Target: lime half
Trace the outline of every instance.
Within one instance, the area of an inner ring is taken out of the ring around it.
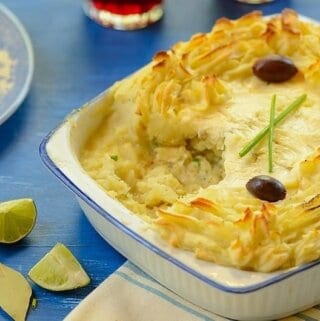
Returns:
[[[36,220],[37,212],[33,199],[26,199],[20,199],[8,201],[0,203],[0,243],[14,243],[20,240],[29,234],[33,228]]]
[[[50,252],[49,252],[30,270],[28,275],[32,280],[34,282],[41,287],[53,291],[59,291],[70,290],[85,286],[91,282],[89,277],[80,264],[67,247],[60,243],[57,243]]]

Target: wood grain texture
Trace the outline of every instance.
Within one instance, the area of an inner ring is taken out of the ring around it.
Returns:
[[[148,62],[156,51],[166,49],[178,40],[187,40],[193,33],[209,31],[213,23],[218,17],[225,16],[235,18],[254,9],[261,9],[267,14],[275,13],[286,7],[291,7],[313,18],[320,18],[317,0],[276,0],[271,4],[257,6],[240,4],[232,0],[166,0],[165,17],[158,23],[140,31],[124,32],[104,28],[89,20],[83,13],[80,0],[6,0],[1,1],[18,16],[29,32],[35,50],[35,73],[30,91],[25,101],[13,116],[0,127],[0,201],[28,196],[35,200],[38,210],[38,218],[35,230],[24,240],[12,246],[0,246],[0,261],[20,271],[25,275],[38,260],[59,241],[69,247],[82,264],[92,279],[92,283],[86,288],[74,291],[61,293],[51,293],[33,285],[34,292],[38,300],[38,308],[29,312],[28,321],[55,321],[60,320],[103,280],[126,260],[108,245],[93,229],[81,211],[73,196],[42,164],[38,155],[38,146],[45,135],[64,119],[66,115],[92,98],[116,81],[128,75]],[[0,321],[10,319],[0,312]]]

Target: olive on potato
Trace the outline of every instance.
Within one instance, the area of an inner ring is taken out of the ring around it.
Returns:
[[[278,180],[270,176],[264,175],[259,175],[252,178],[246,183],[246,187],[249,192],[254,196],[259,199],[264,200],[270,202],[276,202],[282,200],[286,197],[286,190],[283,184]]]
[[[284,82],[291,79],[298,71],[298,70],[293,61],[289,58],[284,56],[278,55],[270,55],[265,57],[258,59],[255,63],[252,69],[254,74],[260,79],[267,82],[272,83],[279,83]]]

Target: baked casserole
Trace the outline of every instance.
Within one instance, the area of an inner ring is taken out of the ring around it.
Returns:
[[[253,12],[236,20],[219,19],[210,33],[194,35],[188,42],[179,42],[167,51],[157,53],[151,63],[133,75],[115,84],[110,90],[112,97],[112,108],[97,131],[90,137],[81,153],[80,161],[84,169],[106,192],[148,223],[165,240],[176,247],[194,252],[197,258],[241,269],[268,272],[292,267],[318,259],[320,254],[320,26],[299,18],[293,10],[287,9],[279,15],[265,19],[260,12]],[[251,180],[265,178],[281,185],[283,196],[271,201],[257,196],[248,185]],[[253,140],[256,144],[244,153],[244,148]],[[270,105],[273,100],[274,117],[270,117]],[[265,134],[257,140],[261,129]],[[295,107],[288,113],[288,106]],[[257,71],[260,63],[263,67]]]

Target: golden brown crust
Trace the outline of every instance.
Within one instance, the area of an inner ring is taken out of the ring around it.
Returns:
[[[283,30],[293,34],[296,35],[300,35],[299,20],[297,13],[294,10],[290,9],[285,9],[282,13],[281,19],[282,27]]]
[[[141,120],[147,128],[147,135],[153,136],[152,130],[148,128],[149,114],[158,113],[159,119],[164,117],[178,118],[185,108],[198,103],[190,101],[190,96],[185,97],[185,92],[189,90],[200,90],[199,95],[203,95],[203,100],[207,102],[200,110],[205,111],[212,102],[216,104],[226,103],[229,97],[228,86],[224,83],[234,79],[244,79],[253,75],[251,68],[255,60],[260,57],[275,53],[291,57],[297,65],[301,75],[313,85],[319,82],[318,62],[320,58],[320,52],[312,49],[312,44],[315,40],[319,44],[319,27],[312,29],[307,23],[300,20],[296,12],[291,9],[285,9],[280,16],[276,16],[266,21],[258,10],[244,16],[237,20],[231,20],[224,18],[218,20],[210,33],[206,34],[198,34],[192,37],[190,41],[184,43],[180,42],[167,52],[160,52],[155,55],[152,66],[152,72],[146,76],[143,82],[143,89],[139,91],[137,99],[137,109],[141,115]],[[209,87],[216,92],[216,96],[208,95],[206,88]],[[199,113],[199,109],[194,109],[194,117]],[[160,137],[161,141],[165,143],[166,137]],[[167,107],[163,108],[161,99]],[[176,144],[176,139],[170,143]],[[209,83],[208,79],[215,80]],[[169,117],[168,110],[172,111]]]

